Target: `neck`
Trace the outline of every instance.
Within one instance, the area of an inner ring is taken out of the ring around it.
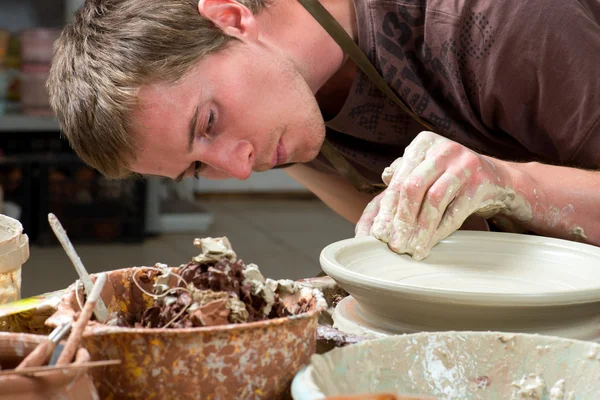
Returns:
[[[340,70],[345,63],[346,57],[343,51],[331,37],[297,0],[276,0],[273,4],[257,15],[257,20],[261,28],[261,41],[283,52],[286,57],[294,63],[312,90],[316,94],[322,86]],[[350,36],[356,41],[358,34],[353,0],[321,0],[321,4],[328,10]]]

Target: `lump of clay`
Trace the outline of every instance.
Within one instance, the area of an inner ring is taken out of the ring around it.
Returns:
[[[292,280],[279,282],[264,278],[255,264],[246,265],[238,259],[226,237],[196,239],[193,244],[201,249],[201,253],[189,263],[175,270],[158,263],[156,269],[160,271],[154,284],[156,299],[152,307],[146,309],[135,326],[153,328],[186,328],[258,321],[290,315],[290,311],[284,306],[276,292],[279,287],[290,293],[298,290]],[[168,283],[175,273],[182,279],[177,289],[169,287]]]
[[[193,261],[197,263],[216,261],[226,258],[233,263],[237,260],[237,256],[233,250],[227,237],[214,238],[208,237],[203,239],[195,238],[193,245],[201,249],[201,253],[197,256],[193,258]]]
[[[243,285],[250,285],[252,295],[263,299],[264,303],[262,310],[263,315],[268,316],[270,313],[275,300],[275,293],[271,286],[267,284],[266,280],[260,272],[258,268],[255,264],[249,264],[243,271],[244,278]]]

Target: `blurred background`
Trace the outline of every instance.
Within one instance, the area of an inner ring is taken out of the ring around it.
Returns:
[[[110,181],[83,165],[61,137],[58,125],[50,110],[44,85],[50,68],[52,44],[84,0],[0,0],[0,213],[20,220],[31,242],[31,257],[23,267],[22,296],[26,297],[66,287],[78,277],[48,225],[47,214],[53,212],[63,224],[89,272],[144,265],[153,265],[157,262],[178,265],[189,260],[197,252],[191,243],[196,236],[228,236],[238,255],[246,261],[258,264],[266,277],[296,279],[320,273],[318,258],[321,249],[330,243],[353,235],[353,226],[333,213],[282,171],[276,170],[254,175],[246,181],[226,181],[188,180],[178,184],[161,179]]]

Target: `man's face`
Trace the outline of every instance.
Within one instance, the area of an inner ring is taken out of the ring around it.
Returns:
[[[306,82],[291,62],[282,56],[260,47],[236,42],[224,50],[203,59],[181,80],[174,84],[160,83],[141,87],[139,94],[140,107],[133,115],[134,127],[132,133],[140,138],[141,149],[132,165],[133,172],[174,178],[194,175],[196,162],[200,162],[199,175],[211,179],[247,179],[253,171],[265,171],[284,163],[307,162],[315,158],[324,139],[325,130],[323,121],[314,96]]]

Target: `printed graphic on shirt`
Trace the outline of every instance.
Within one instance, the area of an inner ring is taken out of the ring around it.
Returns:
[[[468,18],[458,19],[450,16],[446,17],[459,33],[459,46],[453,37],[446,38],[440,47],[436,43],[432,46],[425,41],[425,23],[428,13],[435,15],[435,11],[428,11],[423,5],[409,6],[403,4],[396,6],[395,10],[386,12],[382,20],[381,28],[375,35],[376,44],[381,49],[376,56],[384,78],[395,91],[410,105],[413,112],[429,122],[437,128],[438,132],[454,140],[466,140],[459,132],[464,130],[460,123],[469,123],[468,120],[476,120],[468,95],[472,96],[476,95],[477,85],[474,75],[467,67],[467,57],[481,59],[488,55],[493,42],[493,28],[482,13],[472,13]],[[477,143],[468,143],[473,147],[477,147]]]
[[[531,1],[509,0],[505,2],[482,0],[447,2],[440,0],[355,0],[359,31],[359,45],[390,86],[416,114],[436,127],[437,132],[480,153],[507,160],[551,162],[572,160],[587,167],[596,167],[597,149],[584,146],[596,134],[599,108],[597,100],[600,86],[596,67],[600,64],[600,8],[597,0],[583,0],[565,3],[558,0]],[[356,166],[377,178],[385,167],[403,154],[404,149],[424,128],[383,95],[362,72],[358,72],[351,92],[340,114],[328,123],[330,142]],[[573,73],[572,65],[578,65],[577,74]]]

